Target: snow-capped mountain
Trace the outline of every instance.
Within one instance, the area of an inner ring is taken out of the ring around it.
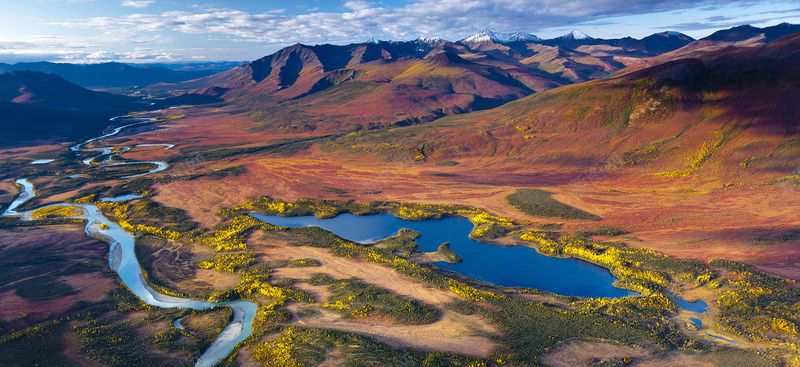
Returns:
[[[491,40],[492,41],[500,43],[519,42],[534,42],[542,40],[539,37],[525,32],[505,33],[497,33],[488,29],[484,29],[460,41],[463,43],[477,43]]]
[[[588,40],[593,38],[589,36],[583,32],[579,30],[574,30],[569,33],[565,35],[558,37],[560,39],[564,39],[583,40]]]
[[[444,41],[442,38],[436,37],[418,37],[418,38],[412,41],[420,44],[433,45],[438,44]]]

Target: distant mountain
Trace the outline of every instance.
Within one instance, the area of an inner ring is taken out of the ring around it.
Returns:
[[[182,63],[178,62],[172,63],[158,63],[136,64],[137,67],[159,67],[175,71],[184,72],[194,72],[211,73],[203,76],[205,76],[224,71],[248,63],[245,61],[219,61],[215,62],[190,62]]]
[[[0,131],[0,145],[12,145],[27,141],[47,139],[72,140],[94,133],[108,125],[110,117],[143,108],[135,98],[88,90],[55,75],[29,71],[15,71],[0,75],[0,121],[3,127]]]
[[[303,115],[301,130],[325,131],[370,129],[391,125],[414,124],[433,120],[442,116],[488,108],[561,84],[522,65],[497,64],[493,61],[474,59],[470,50],[461,45],[433,38],[422,38],[411,41],[380,41],[340,46],[326,45],[311,46],[298,44],[285,48],[263,58],[219,74],[173,86],[179,88],[214,88],[225,91],[223,97],[233,104],[245,108],[262,123],[259,129],[282,129],[287,132],[295,131],[286,127],[298,124],[298,120],[289,116]],[[343,125],[336,116],[348,116],[349,123]],[[312,116],[300,111],[314,111]]]
[[[97,88],[143,86],[161,82],[172,83],[204,77],[213,74],[220,70],[203,70],[181,71],[171,70],[161,66],[148,66],[136,67],[125,64],[113,62],[106,63],[81,65],[77,64],[42,62],[34,62],[30,63],[17,63],[12,65],[0,63],[0,73],[28,70],[58,75],[71,82],[87,88]]]
[[[152,91],[197,90],[199,94],[223,99],[260,123],[256,130],[318,132],[349,131],[428,122],[446,116],[487,109],[559,86],[599,79],[652,66],[651,62],[667,55],[660,63],[672,61],[676,52],[699,42],[684,34],[676,32],[660,32],[641,39],[627,37],[616,39],[593,38],[577,30],[547,41],[528,34],[506,34],[483,30],[456,43],[436,38],[420,38],[410,41],[370,41],[348,45],[292,45],[262,58],[221,73],[190,81],[151,87]]]
[[[796,25],[787,23],[783,23],[770,27],[760,28],[749,25],[738,26],[725,30],[720,30],[700,40],[714,41],[738,42],[756,38],[762,38],[763,42],[769,42],[785,35],[800,32],[800,25]]]
[[[695,40],[684,34],[677,32],[663,32],[654,34],[639,40],[630,37],[626,37],[618,39],[610,39],[594,38],[579,30],[574,30],[569,33],[555,38],[541,41],[540,43],[546,45],[578,50],[582,46],[607,46],[612,47],[615,54],[619,56],[635,57],[648,56],[653,56],[680,48]]]
[[[579,30],[574,30],[569,33],[565,35],[556,38],[558,39],[571,40],[589,40],[594,39],[583,32]]]
[[[728,29],[718,31],[708,36],[689,43],[677,49],[667,51],[645,60],[619,72],[627,72],[665,63],[674,60],[699,57],[706,57],[714,52],[724,53],[729,49],[739,47],[761,47],[772,41],[782,37],[800,32],[800,25],[782,23],[775,26],[760,28],[748,25],[738,26]]]
[[[667,31],[658,33],[645,37],[641,41],[644,45],[645,50],[649,53],[656,54],[660,54],[681,48],[694,41],[691,37],[681,33],[672,31]]]
[[[541,39],[534,35],[522,32],[510,33],[497,33],[487,29],[484,29],[459,41],[459,43],[468,45],[487,41],[492,41],[500,43],[523,42],[534,42],[541,41]]]
[[[57,75],[31,71],[14,71],[0,74],[0,100],[33,106],[52,109],[80,111],[84,110],[103,111],[122,111],[131,109],[135,107],[134,98],[112,94],[92,91],[76,85]]]
[[[629,37],[618,39],[603,39],[591,37],[580,31],[576,30],[562,36],[546,40],[530,35],[524,42],[522,37],[513,37],[513,34],[499,34],[486,29],[458,42],[473,52],[478,52],[505,62],[525,66],[550,75],[553,80],[562,83],[575,83],[605,77],[629,65],[641,62],[646,58],[677,49],[693,41],[691,37],[675,32],[664,32],[652,35],[640,40]]]

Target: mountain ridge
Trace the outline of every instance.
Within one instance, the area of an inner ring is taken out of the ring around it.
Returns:
[[[0,132],[0,145],[10,145],[19,144],[26,141],[48,139],[76,139],[95,132],[109,125],[109,118],[143,108],[136,98],[89,90],[68,81],[60,76],[32,71],[14,71],[0,74],[0,113],[3,117],[3,128]]]

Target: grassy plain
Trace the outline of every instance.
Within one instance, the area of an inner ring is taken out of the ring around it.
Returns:
[[[587,182],[583,168],[541,159],[532,163],[503,155],[458,157],[458,162],[426,155],[426,148],[390,144],[385,147],[341,146],[341,138],[304,133],[252,132],[253,123],[245,116],[201,109],[190,110],[187,118],[169,122],[168,128],[132,136],[125,144],[169,142],[178,145],[170,150],[147,148],[123,154],[124,159],[168,159],[172,168],[152,179],[128,183],[105,176],[74,182],[42,172],[31,181],[47,190],[38,203],[50,203],[91,195],[93,186],[98,194],[146,193],[147,199],[133,201],[116,220],[182,234],[174,238],[156,232],[139,238],[137,251],[151,282],[170,291],[206,297],[243,295],[265,306],[266,327],[235,359],[244,364],[270,363],[276,343],[295,333],[310,341],[297,348],[310,348],[313,362],[331,363],[349,361],[343,340],[421,361],[428,358],[415,353],[439,351],[522,365],[565,359],[557,354],[581,340],[586,360],[621,362],[628,356],[640,363],[724,363],[726,356],[742,353],[738,360],[757,358],[750,352],[726,352],[699,341],[708,339],[684,329],[671,312],[643,317],[617,311],[641,306],[582,303],[556,297],[558,302],[529,301],[537,296],[511,290],[454,286],[427,266],[408,276],[369,258],[370,251],[343,258],[336,248],[313,247],[333,241],[315,232],[247,229],[241,240],[247,248],[219,254],[192,235],[215,240],[214,231],[230,227],[232,218],[217,214],[219,209],[236,207],[257,196],[265,195],[293,203],[302,198],[348,200],[361,204],[375,201],[472,206],[515,221],[526,230],[547,229],[555,237],[581,232],[585,234],[704,263],[715,257],[741,261],[771,274],[800,280],[797,228],[800,221],[792,212],[800,203],[793,186],[763,181],[731,185],[723,176],[667,177],[651,175],[651,168],[639,166],[606,166],[601,159],[593,163],[604,171]],[[309,284],[308,279],[320,272],[337,279],[359,278],[359,282],[426,304],[442,314],[434,322],[408,327],[389,317],[374,314],[361,318],[346,317],[322,305],[336,293],[325,285]],[[551,193],[546,199],[589,215],[566,218],[518,210],[505,199],[524,188],[537,188]],[[714,315],[720,315],[719,290],[707,289],[691,280],[677,278],[666,281],[665,288],[709,301]],[[203,267],[196,265],[224,254],[251,254],[256,261],[241,268]],[[502,232],[494,242],[510,245],[523,245],[516,227],[511,233]],[[286,297],[277,289],[295,290],[311,296],[314,303]],[[735,281],[749,275],[714,267],[717,276]],[[5,181],[0,194],[8,202],[17,189]],[[215,170],[242,166],[236,174],[214,177]],[[145,325],[120,320],[121,327],[145,330]],[[172,330],[159,326],[142,333],[153,336]],[[62,286],[49,288],[66,298],[71,291]],[[311,266],[290,266],[291,261],[312,259]],[[375,248],[376,253],[394,260],[395,253]],[[792,359],[788,348],[770,354]],[[444,121],[441,128],[456,128],[457,123]],[[721,334],[745,342],[740,335]],[[759,307],[762,297],[747,305]],[[732,285],[721,289],[736,291]]]
[[[19,227],[0,230],[2,282],[0,290],[0,355],[7,356],[6,364],[10,366],[93,366],[112,365],[116,366],[139,365],[145,366],[176,365],[187,363],[198,356],[228,321],[230,311],[191,312],[147,307],[117,282],[115,275],[108,267],[106,255],[108,244],[86,236],[80,224],[40,227]],[[171,326],[174,320],[182,317],[187,320],[187,332],[183,333]],[[59,239],[58,244],[51,241],[54,236]],[[204,318],[195,323],[191,320]]]
[[[544,163],[530,165],[495,157],[465,158],[456,166],[437,166],[434,160],[414,160],[412,155],[386,156],[379,152],[326,151],[317,145],[290,156],[251,155],[229,157],[230,163],[207,161],[191,168],[198,171],[209,170],[229,164],[243,164],[248,171],[235,178],[215,182],[205,179],[173,182],[157,186],[160,195],[153,199],[169,206],[184,208],[195,220],[206,226],[217,225],[216,209],[234,206],[254,196],[268,195],[290,201],[303,197],[343,199],[359,201],[386,200],[422,203],[444,203],[472,205],[503,216],[542,223],[562,222],[564,231],[574,232],[605,226],[633,233],[626,240],[629,244],[661,251],[674,256],[707,259],[718,257],[747,262],[764,270],[793,279],[800,279],[800,273],[791,265],[800,259],[796,244],[800,240],[785,235],[800,225],[800,220],[789,214],[800,201],[797,195],[791,195],[796,189],[787,183],[731,185],[713,178],[663,178],[648,175],[637,166],[622,166],[608,169],[590,182],[582,179],[586,175],[582,169]],[[552,193],[555,200],[603,218],[595,223],[536,217],[520,212],[504,201],[520,187],[540,187]],[[231,121],[234,128],[223,130],[203,123],[203,118],[178,120],[172,140],[184,139],[197,140],[202,136],[213,136],[222,143],[239,139],[249,141],[256,137],[234,129],[239,121],[234,117]],[[330,192],[323,187],[345,189],[347,194]],[[455,173],[458,177],[437,177],[433,173]],[[186,136],[176,135],[183,129]],[[285,138],[281,133],[273,138]]]

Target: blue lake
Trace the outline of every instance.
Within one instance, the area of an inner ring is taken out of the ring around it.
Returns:
[[[569,296],[618,298],[639,295],[634,292],[614,287],[615,279],[609,270],[581,260],[551,257],[539,254],[535,249],[521,246],[513,247],[496,246],[479,242],[468,237],[474,226],[466,217],[449,217],[419,221],[410,221],[397,218],[391,214],[359,216],[347,213],[328,219],[318,219],[314,216],[292,217],[269,216],[258,213],[250,213],[253,217],[277,226],[290,227],[317,226],[332,232],[343,238],[365,244],[396,235],[399,230],[405,228],[420,232],[421,236],[416,241],[420,250],[434,253],[443,242],[450,242],[450,248],[465,260],[457,265],[437,261],[436,266],[491,284],[508,287],[522,287],[545,290],[557,294]]]
[[[705,313],[708,309],[708,305],[705,301],[699,300],[692,302],[688,301],[677,296],[671,292],[668,291],[667,293],[674,298],[676,304],[683,309],[687,311],[701,313]]]

